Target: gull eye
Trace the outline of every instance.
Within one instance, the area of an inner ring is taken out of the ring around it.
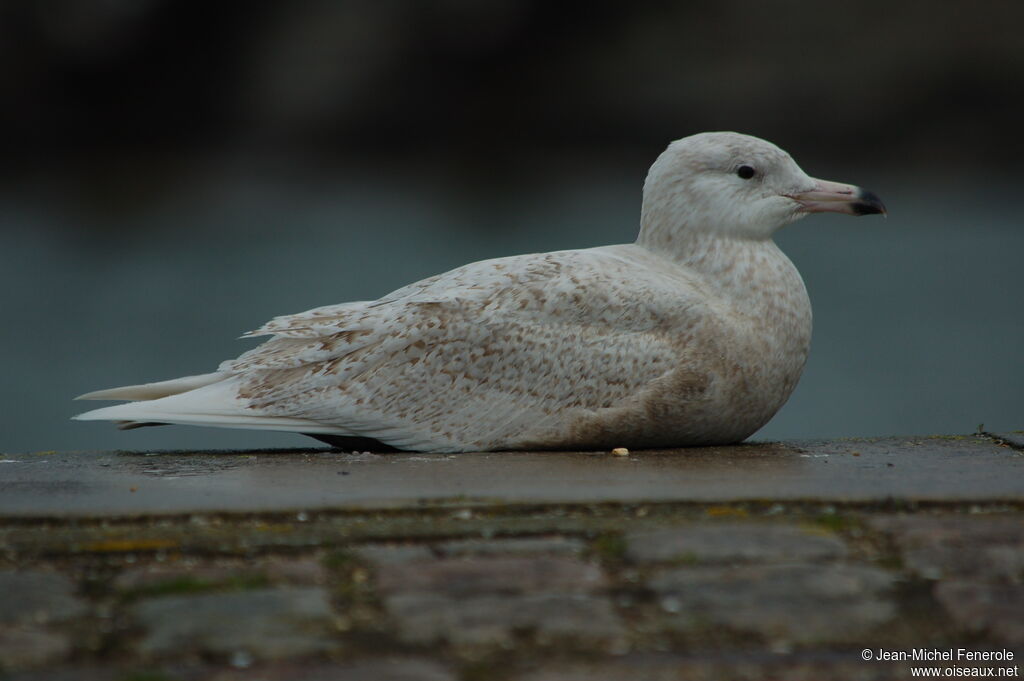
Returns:
[[[751,179],[756,173],[755,169],[751,166],[747,165],[740,165],[737,170],[736,173],[740,178],[745,179]]]

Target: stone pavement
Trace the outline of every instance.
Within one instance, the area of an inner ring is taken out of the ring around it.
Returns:
[[[907,679],[921,665],[945,674],[1019,676],[1024,646],[1024,436],[1012,434],[757,444],[734,447],[629,453],[526,453],[450,455],[342,453],[323,449],[243,452],[41,452],[0,455],[0,679],[114,681],[338,679],[356,681],[512,681],[740,679]],[[912,650],[953,655],[951,663],[878,660]],[[995,660],[956,660],[957,650]]]

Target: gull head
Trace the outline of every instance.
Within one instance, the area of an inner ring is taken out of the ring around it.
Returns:
[[[668,234],[699,233],[753,240],[769,239],[776,230],[813,212],[834,212],[858,215],[887,212],[877,195],[853,185],[816,179],[807,175],[787,153],[770,142],[751,136],[730,132],[706,132],[673,141],[651,167],[644,185],[641,237],[645,231],[659,231],[664,239]]]

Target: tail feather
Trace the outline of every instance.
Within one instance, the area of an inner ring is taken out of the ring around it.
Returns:
[[[156,405],[156,402],[139,402],[101,408],[73,416],[73,420],[89,421],[94,420],[106,420],[118,422],[121,429],[128,429],[146,426],[171,424],[299,432],[306,433],[352,435],[343,429],[300,418],[261,415],[197,413],[180,411],[164,408],[141,409],[142,406]]]
[[[117,422],[120,428],[127,429],[151,425],[174,424],[285,431],[322,434],[353,435],[345,429],[302,418],[270,415],[253,410],[237,396],[235,381],[227,380],[231,374],[219,372],[155,383],[99,391],[84,395],[77,399],[133,399],[137,401],[97,409],[73,416],[73,420],[107,420]]]
[[[206,374],[182,377],[165,381],[120,387],[89,392],[74,398],[78,400],[154,400],[183,393],[222,381],[231,375],[225,372],[215,372]]]

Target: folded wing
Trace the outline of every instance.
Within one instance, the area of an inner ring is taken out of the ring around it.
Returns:
[[[545,442],[556,436],[569,414],[603,410],[635,398],[678,363],[680,350],[672,318],[687,312],[676,291],[665,290],[664,277],[650,277],[608,248],[512,257],[475,263],[398,290],[380,300],[324,307],[276,319],[249,335],[272,334],[271,340],[222,365],[214,374],[91,394],[83,397],[147,400],[88,412],[77,418],[263,428],[372,438],[402,449],[445,451],[500,448],[519,442]],[[629,297],[615,288],[630,281]]]

